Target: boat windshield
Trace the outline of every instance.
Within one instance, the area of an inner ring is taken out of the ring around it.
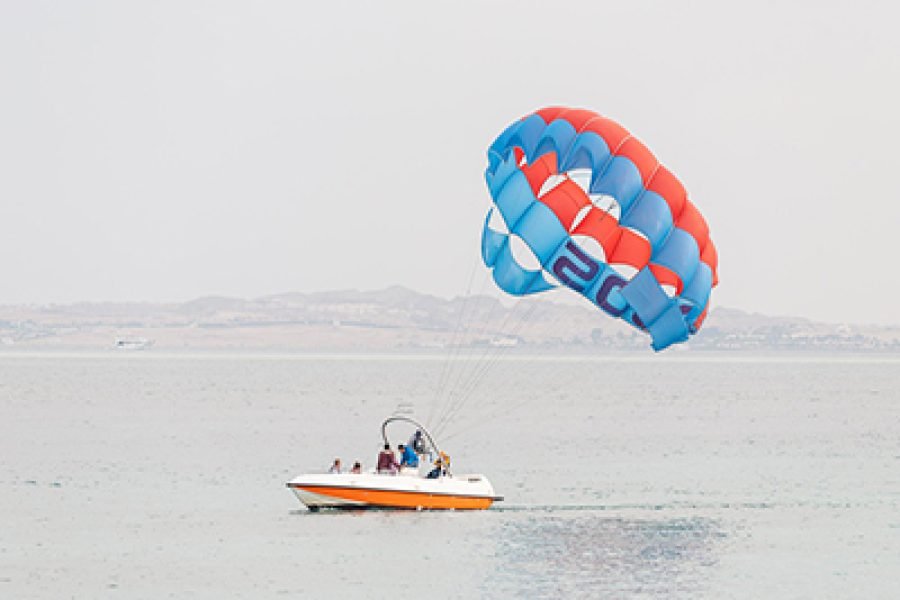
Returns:
[[[421,458],[427,457],[429,463],[432,463],[435,468],[428,474],[435,477],[449,475],[450,460],[448,455],[442,451],[432,435],[424,425],[414,419],[404,416],[393,416],[386,419],[382,425],[382,437],[386,445],[390,445],[388,434],[388,426],[394,423],[406,423],[413,426],[416,430],[406,443],[411,446],[417,455]]]

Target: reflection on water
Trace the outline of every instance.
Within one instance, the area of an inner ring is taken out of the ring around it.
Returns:
[[[498,543],[496,576],[485,583],[485,593],[514,597],[603,596],[614,597],[618,594],[633,597],[645,594],[656,597],[697,597],[703,590],[703,582],[709,576],[705,571],[716,564],[716,547],[725,535],[718,522],[703,518],[686,518],[666,520],[612,518],[592,512],[547,512],[504,523],[497,537]]]

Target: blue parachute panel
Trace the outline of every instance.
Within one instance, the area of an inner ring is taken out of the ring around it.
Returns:
[[[706,308],[712,288],[712,271],[706,263],[701,262],[688,286],[684,289],[681,295],[682,298],[691,302],[693,306],[691,310],[686,317],[689,323],[693,323]]]
[[[512,147],[516,146],[521,147],[530,163],[533,158],[537,143],[547,125],[539,115],[532,115],[519,122],[517,127],[507,132],[491,146],[491,150],[503,155]]]
[[[654,322],[647,326],[647,330],[651,334],[652,340],[652,349],[659,351],[675,343],[679,343],[688,339],[689,334],[689,330],[677,303],[672,302],[668,307]]]
[[[666,241],[653,255],[651,262],[666,267],[678,275],[684,285],[688,285],[697,269],[700,257],[699,249],[695,240],[689,233],[675,226]]]
[[[670,304],[670,300],[660,286],[654,275],[645,267],[634,276],[621,290],[623,296],[645,325],[652,323]]]
[[[590,169],[597,172],[610,159],[611,153],[604,139],[596,133],[590,132],[585,132],[578,135],[571,147],[567,156],[560,159],[561,169],[565,171],[576,169]]]
[[[509,152],[505,159],[501,159],[495,166],[489,167],[485,174],[487,184],[492,197],[495,197],[505,184],[509,178],[517,173],[521,172],[516,163],[513,152]]]
[[[501,248],[506,242],[508,236],[493,230],[488,226],[493,210],[493,208],[489,213],[484,225],[482,239],[482,257],[486,266],[490,267],[494,265]]]
[[[621,289],[628,281],[612,267],[607,265],[600,277],[595,280],[585,294],[592,302],[609,315],[615,317],[621,317],[629,306],[621,293]]]
[[[606,171],[596,171],[590,186],[590,194],[604,194],[614,197],[621,207],[623,215],[627,212],[634,201],[643,189],[641,174],[632,161],[627,158],[617,156],[612,158]]]
[[[493,277],[496,284],[507,293],[518,296],[526,295],[552,289],[553,286],[546,282],[540,271],[534,271],[525,269],[516,262],[512,254],[507,240],[497,253],[493,271]]]
[[[568,237],[568,232],[562,225],[554,212],[546,205],[541,202],[534,202],[526,212],[517,222],[512,232],[520,236],[534,253],[543,267],[546,265],[560,246]]]
[[[686,339],[689,333],[688,328],[678,304],[667,296],[650,270],[645,267],[623,288],[621,292],[640,321],[652,336],[654,349],[660,350],[672,344]]]
[[[653,249],[660,247],[672,230],[673,222],[670,210],[664,199],[653,191],[645,191],[624,215],[621,221],[621,225],[634,229],[646,236]]]
[[[549,152],[555,152],[559,163],[567,155],[574,139],[576,135],[576,131],[573,126],[564,120],[556,120],[548,125],[538,142],[535,152],[536,156],[541,156]]]
[[[520,120],[509,125],[492,143],[488,148],[489,155],[494,154],[501,157],[505,155],[510,147],[510,141],[518,130],[522,125],[522,121]]]
[[[517,222],[536,201],[528,181],[523,172],[519,171],[508,178],[505,184],[495,196],[494,201],[508,227],[513,230]]]

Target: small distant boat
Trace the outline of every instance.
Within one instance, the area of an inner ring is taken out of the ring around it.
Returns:
[[[148,348],[153,345],[153,341],[142,337],[128,337],[126,338],[120,338],[116,339],[115,346],[117,349],[132,350],[142,350]]]
[[[489,508],[493,502],[503,500],[502,496],[496,495],[491,484],[485,476],[480,474],[458,475],[447,473],[431,480],[416,470],[408,471],[402,470],[396,474],[370,472],[362,473],[333,473],[300,475],[286,484],[304,505],[313,511],[323,508],[349,508],[354,509],[371,508],[443,510],[477,510]],[[407,421],[422,431],[436,455],[441,456],[440,451],[429,432],[421,425],[408,417],[395,416],[388,419],[382,424],[382,436],[388,444],[387,426],[394,421]]]

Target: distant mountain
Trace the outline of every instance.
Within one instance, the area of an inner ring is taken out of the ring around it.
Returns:
[[[504,303],[493,297],[478,295],[446,299],[395,286],[379,290],[343,290],[308,293],[285,293],[250,299],[211,296],[180,303],[79,303],[63,305],[0,306],[0,344],[17,348],[91,348],[134,347],[160,349],[231,349],[318,352],[435,350],[448,347],[481,348],[496,346],[524,352],[558,351],[571,352],[648,348],[649,338],[621,322],[601,315],[592,306],[563,304],[539,297]],[[679,348],[689,350],[759,351],[772,350],[799,351],[900,352],[900,327],[856,326],[819,323],[802,318],[769,316],[719,307],[711,313],[701,333]],[[134,344],[132,340],[144,340],[148,343]]]

